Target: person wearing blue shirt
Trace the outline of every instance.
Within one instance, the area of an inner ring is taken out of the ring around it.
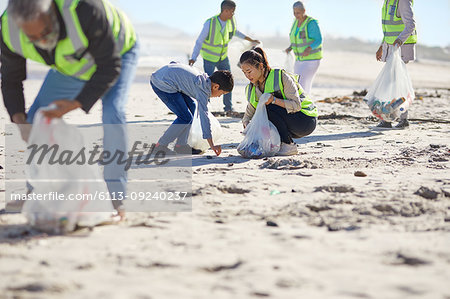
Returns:
[[[298,1],[294,3],[293,8],[294,15],[296,19],[292,27],[290,34],[291,45],[285,50],[288,53],[293,50],[296,57],[296,61],[294,67],[294,72],[300,76],[300,83],[304,90],[308,94],[311,92],[313,80],[320,65],[320,62],[323,56],[322,51],[322,37],[320,29],[316,20],[306,15],[306,11],[302,2]]]

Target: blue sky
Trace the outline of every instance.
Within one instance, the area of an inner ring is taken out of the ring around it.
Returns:
[[[380,21],[381,8],[383,0],[308,0],[304,2],[309,15],[319,20],[320,25],[323,35],[329,35],[347,37],[355,37],[372,41],[380,41],[382,36]],[[155,22],[170,26],[179,28],[188,33],[194,35],[198,34],[205,19],[218,13],[221,0],[111,0],[118,6],[127,13],[135,23]],[[287,36],[293,19],[292,12],[292,4],[296,1],[276,0],[234,0],[237,4],[236,16],[239,28],[244,33],[251,35],[256,38],[278,34]],[[450,0],[416,0],[414,4],[414,11],[418,25],[419,39],[420,43],[432,46],[450,46]],[[7,0],[0,0],[0,7],[2,11],[6,6]]]

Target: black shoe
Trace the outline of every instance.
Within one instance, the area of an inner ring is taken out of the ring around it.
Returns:
[[[374,127],[376,128],[380,128],[391,129],[392,127],[391,123],[389,122],[383,121],[383,120],[379,122],[377,126]]]
[[[165,145],[157,144],[154,148],[153,152],[155,153],[155,154],[159,152],[164,152],[167,156],[171,155],[170,156],[176,155],[176,152],[168,148],[167,145]]]
[[[398,129],[404,129],[408,127],[409,127],[409,123],[407,119],[402,119],[404,120],[400,120],[400,122],[393,128]]]
[[[192,148],[188,145],[176,145],[174,149],[179,154],[185,154],[194,155],[198,155],[203,153],[203,151],[193,148]]]

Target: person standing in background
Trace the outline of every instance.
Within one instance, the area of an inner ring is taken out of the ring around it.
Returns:
[[[196,61],[199,54],[202,56],[204,63],[204,70],[210,77],[216,68],[219,70],[231,70],[228,55],[228,44],[232,37],[236,36],[256,44],[260,43],[260,42],[249,37],[240,32],[236,27],[236,22],[234,16],[236,5],[234,1],[226,0],[221,3],[221,13],[209,19],[205,22],[202,30],[196,42],[189,64],[192,66]],[[228,93],[223,96],[224,109],[226,116],[235,116],[236,114],[232,106],[232,94]]]
[[[417,41],[416,25],[412,8],[413,4],[413,0],[383,0],[384,2],[382,9],[382,27],[384,36],[382,43],[376,53],[376,60],[385,62],[391,51],[393,51],[395,47],[401,47],[401,58],[406,63],[415,60],[415,48]],[[403,129],[409,126],[409,123],[407,119],[408,111],[405,111],[400,117],[400,122],[394,127],[397,129]],[[382,121],[375,127],[382,128],[392,128],[391,122]]]
[[[296,19],[291,29],[290,36],[291,45],[285,50],[288,53],[293,50],[296,57],[294,68],[294,72],[300,76],[300,83],[306,93],[310,95],[313,80],[320,65],[320,62],[323,56],[322,47],[322,37],[317,20],[307,16],[303,3],[300,1],[294,2],[293,9],[294,15]]]

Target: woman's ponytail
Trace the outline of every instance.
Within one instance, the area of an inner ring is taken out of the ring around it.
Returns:
[[[240,65],[247,63],[252,65],[256,67],[261,63],[263,64],[264,69],[269,70],[270,70],[266,53],[264,52],[262,48],[258,47],[257,47],[252,50],[247,51],[242,54],[240,58]]]
[[[254,51],[261,55],[262,59],[262,62],[264,66],[266,69],[270,69],[268,62],[267,56],[265,52],[264,52],[262,48],[258,47],[257,47],[253,49],[255,50]]]

